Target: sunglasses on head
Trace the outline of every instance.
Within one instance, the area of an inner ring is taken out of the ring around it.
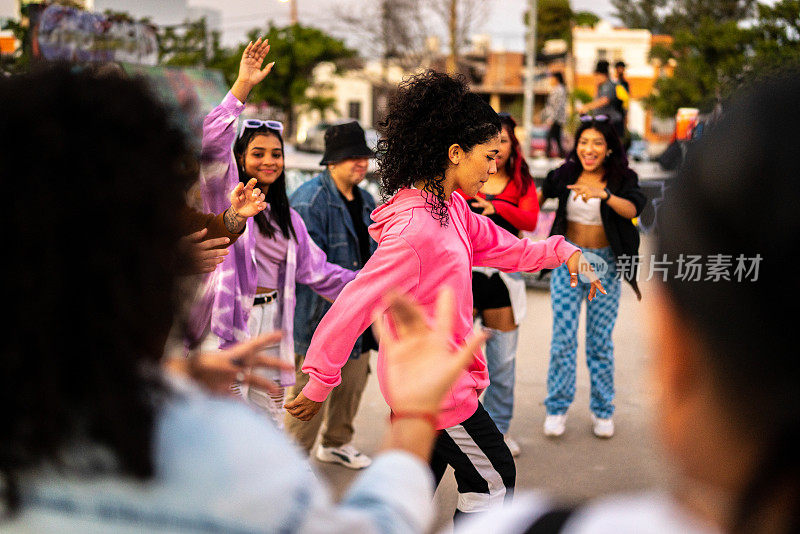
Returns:
[[[609,118],[606,114],[592,115],[586,114],[588,115],[583,115],[579,117],[580,121],[584,123],[589,122],[607,122]]]
[[[247,129],[256,129],[264,126],[270,129],[278,131],[282,136],[284,129],[282,122],[271,120],[247,119],[243,123],[242,129],[238,137],[241,138]]]

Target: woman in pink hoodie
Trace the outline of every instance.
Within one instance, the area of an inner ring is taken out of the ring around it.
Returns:
[[[286,405],[287,412],[306,421],[315,415],[331,390],[340,383],[340,372],[358,336],[387,308],[383,296],[392,291],[411,294],[433,318],[437,293],[446,286],[455,294],[457,313],[453,343],[461,346],[472,333],[472,303],[471,274],[473,265],[492,267],[508,272],[531,271],[558,266],[566,262],[575,285],[579,269],[584,266],[579,249],[557,235],[540,242],[518,239],[483,216],[474,214],[461,196],[452,193],[459,188],[473,197],[496,169],[500,140],[500,118],[478,95],[469,92],[463,80],[429,71],[402,82],[383,125],[386,133],[378,146],[379,176],[387,202],[373,212],[370,233],[380,246],[354,280],[347,285],[314,333],[302,370],[310,376],[308,384],[293,402]],[[499,431],[477,398],[489,383],[484,355],[479,352],[451,389],[437,414],[395,410],[392,417],[409,417],[427,421],[441,431],[430,462],[438,484],[448,464],[454,467],[459,493],[457,512],[479,512],[510,499],[515,483],[515,463]],[[379,349],[378,374],[382,392],[391,408],[394,404],[383,383],[383,356]],[[595,280],[589,299],[603,287]]]

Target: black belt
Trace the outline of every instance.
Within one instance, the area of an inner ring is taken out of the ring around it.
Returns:
[[[264,296],[258,296],[254,298],[253,304],[254,306],[269,303],[277,299],[277,291],[272,293]]]

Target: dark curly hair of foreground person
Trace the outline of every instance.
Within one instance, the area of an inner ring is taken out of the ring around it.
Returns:
[[[469,91],[463,76],[454,77],[430,70],[404,80],[391,100],[385,120],[380,123],[382,138],[378,143],[377,160],[381,190],[385,200],[402,188],[409,187],[418,182],[424,182],[426,190],[433,194],[427,197],[426,203],[432,215],[444,225],[448,224],[448,218],[443,185],[448,164],[448,147],[457,143],[465,152],[499,134],[501,126],[499,116],[480,96]]]
[[[153,371],[163,353],[165,339],[179,309],[179,272],[185,272],[185,259],[179,251],[179,213],[186,204],[186,192],[196,178],[197,162],[184,134],[169,122],[167,109],[156,101],[142,80],[126,80],[122,76],[60,65],[0,80],[0,155],[5,203],[0,219],[9,243],[5,261],[4,303],[10,311],[0,345],[0,429],[0,510],[13,513],[19,506],[18,477],[27,470],[47,463],[64,468],[64,453],[85,442],[103,445],[111,454],[114,472],[146,479],[153,474],[152,450],[155,401],[163,390]],[[110,466],[81,457],[83,465],[99,475]]]

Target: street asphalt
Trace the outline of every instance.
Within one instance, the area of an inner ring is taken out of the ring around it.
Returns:
[[[592,435],[589,408],[589,379],[585,363],[584,338],[585,312],[582,316],[579,336],[576,398],[568,414],[567,431],[561,438],[546,438],[542,433],[552,319],[549,291],[528,288],[528,313],[521,328],[518,352],[514,418],[509,432],[521,446],[523,452],[516,458],[517,476],[517,492],[538,491],[569,501],[576,501],[606,494],[667,486],[670,476],[651,428],[651,386],[648,376],[648,354],[646,349],[644,312],[647,305],[648,283],[643,285],[643,300],[639,302],[629,286],[623,284],[620,309],[615,331],[616,435],[610,439],[598,439]],[[353,442],[360,450],[371,455],[379,451],[388,416],[388,409],[378,389],[377,378],[373,373],[369,380],[355,424],[356,432]],[[448,470],[436,494],[437,517],[433,531],[449,531],[457,495],[452,471]],[[313,459],[313,464],[322,478],[328,481],[336,497],[343,493],[357,472],[337,465],[320,463]],[[645,240],[642,251],[646,252],[649,241]]]

